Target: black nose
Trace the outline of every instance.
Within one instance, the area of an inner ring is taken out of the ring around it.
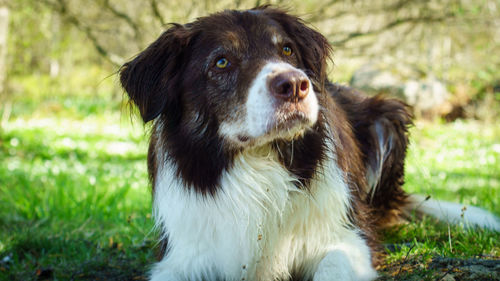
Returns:
[[[283,100],[296,102],[305,98],[309,92],[309,81],[306,76],[302,73],[298,71],[289,71],[278,74],[270,79],[269,83],[269,87],[271,92],[274,96]]]

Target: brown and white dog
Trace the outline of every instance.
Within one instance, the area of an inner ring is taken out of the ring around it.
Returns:
[[[161,231],[162,259],[153,267],[151,280],[371,280],[376,277],[377,247],[376,232],[381,227],[396,220],[417,203],[415,197],[410,197],[402,190],[405,154],[408,142],[407,130],[412,121],[407,106],[400,101],[379,97],[368,97],[350,89],[327,82],[325,73],[330,47],[324,36],[307,26],[298,18],[275,8],[262,7],[246,11],[226,11],[205,17],[184,25],[174,24],[137,57],[123,66],[120,73],[122,85],[139,110],[144,122],[153,122],[148,159],[149,174],[153,187],[154,213],[157,225]],[[499,227],[494,216],[475,208],[471,222],[484,226]],[[448,220],[460,217],[460,205],[446,203],[450,210]],[[436,206],[436,202],[426,201],[421,204],[423,212]]]

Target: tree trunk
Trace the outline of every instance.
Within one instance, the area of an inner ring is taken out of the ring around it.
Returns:
[[[4,92],[7,65],[6,67],[7,44],[8,24],[8,17],[9,11],[7,7],[0,7],[0,93]]]
[[[7,62],[6,58],[7,54],[7,45],[8,23],[8,19],[9,11],[7,7],[0,7],[0,104],[2,107],[2,113],[0,125],[0,129],[4,127],[9,117],[11,109],[11,104],[8,100],[6,96],[7,94],[5,90],[5,82],[6,78]]]

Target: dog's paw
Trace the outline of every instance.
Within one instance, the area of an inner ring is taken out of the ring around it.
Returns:
[[[183,280],[173,269],[173,268],[162,262],[158,262],[160,263],[155,264],[151,272],[151,274],[149,280],[152,281],[178,281]]]
[[[315,274],[313,280],[316,281],[367,281],[374,280],[378,275],[371,265],[359,260],[359,264],[354,264],[347,254],[341,250],[335,250],[328,253],[326,257],[321,261]]]

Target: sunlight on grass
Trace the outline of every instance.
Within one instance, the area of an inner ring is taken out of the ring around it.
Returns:
[[[406,180],[405,189],[409,192],[431,195],[433,198],[481,207],[500,215],[500,152],[498,148],[500,141],[500,126],[470,121],[458,121],[450,124],[418,122],[411,132],[411,142],[406,163]],[[443,273],[428,269],[429,262],[435,257],[449,257],[498,259],[500,255],[500,241],[498,233],[485,229],[464,228],[462,224],[458,225],[450,225],[436,221],[430,217],[393,227],[384,232],[385,242],[389,245],[403,245],[395,250],[388,250],[384,268],[399,268],[396,273],[397,279],[439,280]],[[408,272],[400,269],[409,267]]]
[[[495,213],[500,216],[500,151],[496,149],[500,144],[500,126],[483,124],[471,121],[467,122],[458,121],[451,124],[431,124],[419,123],[412,131],[412,141],[408,154],[406,170],[406,183],[405,187],[407,191],[431,195],[436,198],[467,204],[480,206]]]
[[[68,279],[81,269],[81,277],[99,267],[107,268],[115,260],[128,260],[129,266],[124,264],[115,266],[124,268],[114,273],[115,278],[127,279],[134,275],[142,275],[152,258],[152,243],[151,196],[148,187],[145,156],[147,145],[144,129],[141,124],[132,126],[127,118],[123,118],[119,111],[90,114],[84,118],[61,118],[48,115],[43,117],[20,114],[7,123],[0,135],[0,258],[8,257],[11,262],[0,264],[2,268],[10,268],[10,275],[0,274],[0,280],[20,280],[33,279],[36,268],[54,268],[55,278]]]

